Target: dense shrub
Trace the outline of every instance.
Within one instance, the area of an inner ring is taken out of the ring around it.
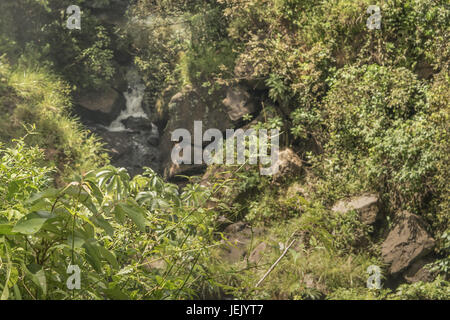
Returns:
[[[215,245],[213,222],[214,216],[210,211],[199,208],[210,195],[210,191],[189,185],[180,193],[176,186],[163,182],[150,168],[141,176],[130,178],[125,170],[108,167],[78,176],[70,183],[60,188],[50,188],[51,182],[49,173],[53,168],[42,167],[40,163],[41,157],[37,148],[29,148],[20,140],[12,148],[1,149],[0,186],[2,201],[0,208],[0,257],[3,265],[0,271],[0,289],[2,299],[108,299],[157,299],[184,298],[196,296],[193,288],[200,288],[205,283],[211,283],[203,266],[210,258],[208,248]],[[67,271],[68,265],[77,265],[81,271],[81,290],[69,291],[66,286],[66,282],[71,273]]]
[[[442,207],[448,194],[448,188],[442,181],[448,178],[448,132],[445,128],[448,115],[448,108],[445,104],[446,96],[439,96],[440,101],[429,99],[433,91],[427,82],[421,81],[409,70],[402,68],[391,68],[372,65],[368,66],[343,68],[330,83],[331,88],[324,101],[324,117],[328,132],[323,161],[330,182],[337,186],[349,186],[360,180],[360,185],[354,186],[354,190],[342,190],[343,194],[365,189],[377,191],[384,196],[390,210],[409,209],[424,216],[441,231],[445,230],[448,220],[448,216]]]

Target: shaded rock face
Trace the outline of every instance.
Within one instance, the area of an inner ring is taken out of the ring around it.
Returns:
[[[254,114],[257,110],[255,104],[251,99],[250,94],[241,86],[227,88],[226,97],[223,101],[224,106],[226,107],[227,113],[231,121],[237,121],[241,119],[248,114]]]
[[[167,87],[169,88],[164,89],[162,93],[157,98],[154,106],[150,106],[150,105],[145,108],[149,109],[153,109],[154,111],[152,118],[155,124],[160,128],[164,129],[168,122],[170,114],[169,113],[169,108],[170,102],[172,98],[177,92],[177,88],[172,86]],[[144,106],[147,102],[147,99],[144,99]]]
[[[416,261],[430,253],[435,243],[434,239],[428,234],[420,217],[405,211],[398,215],[394,226],[390,231],[387,237],[382,244],[381,249],[382,256],[384,263],[389,264],[389,273],[392,275],[397,275],[404,271]]]
[[[132,177],[143,172],[143,167],[149,167],[158,172],[160,172],[160,155],[158,147],[157,149],[158,138],[154,133],[145,131],[144,132],[134,131],[111,132],[105,129],[97,127],[94,130],[104,141],[111,157],[111,163],[116,166],[126,168]]]
[[[429,282],[434,280],[434,277],[433,272],[431,272],[428,268],[424,267],[429,263],[433,262],[433,259],[427,257],[418,260],[412,264],[404,274],[403,276],[405,280],[409,283],[414,283],[420,281],[425,282]]]
[[[204,131],[211,128],[216,128],[223,132],[227,129],[233,128],[232,122],[226,115],[226,110],[222,102],[224,94],[224,90],[221,90],[210,96],[202,90],[193,88],[187,85],[183,90],[172,97],[169,103],[169,118],[167,124],[161,137],[160,149],[164,157],[163,162],[165,178],[171,179],[176,175],[186,174],[192,170],[196,171],[195,166],[187,165],[177,165],[172,162],[171,155],[172,149],[177,142],[171,140],[171,135],[173,131],[180,128],[188,130],[192,137],[191,142],[194,144],[194,121],[202,121]],[[201,145],[193,145],[194,148],[202,148],[205,146]]]
[[[253,235],[250,227],[244,222],[241,221],[230,225],[225,229],[224,233],[229,243],[224,243],[221,254],[222,258],[230,263],[234,263],[245,260],[249,253],[249,249],[253,237],[263,234],[263,229],[257,229],[253,230]],[[253,260],[260,260],[262,253],[266,248],[266,244],[261,243],[252,252],[249,257],[253,257]]]
[[[250,254],[249,258],[249,262],[254,263],[256,264],[260,262],[265,251],[267,247],[267,243],[263,242],[259,244],[255,248]]]
[[[126,119],[122,121],[122,122],[127,130],[128,129],[136,131],[149,131],[151,132],[155,130],[157,131],[157,127],[153,124],[147,119],[145,118],[130,117]]]
[[[185,175],[186,176],[202,174],[207,168],[206,164],[194,164],[193,160],[193,156],[196,151],[203,152],[203,148],[201,146],[191,145],[191,164],[187,164],[181,163],[180,164],[172,162],[170,156],[170,151],[164,151],[169,153],[169,154],[165,153],[164,172],[164,176],[173,181],[182,180],[179,176]],[[176,147],[180,144],[176,144],[172,147]]]
[[[378,203],[380,202],[377,196],[373,194],[369,194],[356,197],[349,199],[340,200],[333,206],[332,211],[339,213],[346,213],[351,210],[355,210],[359,213],[361,221],[362,222],[368,225],[371,225],[381,218],[381,216]]]
[[[278,171],[272,177],[272,181],[276,183],[281,182],[287,178],[297,175],[301,174],[302,170],[302,162],[299,156],[290,148],[286,148],[278,153],[278,158],[277,162],[274,166],[278,166]]]
[[[80,117],[83,122],[88,122],[101,124],[106,126],[110,124],[113,120],[117,118],[121,111],[125,109],[126,105],[126,101],[122,94],[121,94],[112,88],[108,88],[101,91],[91,91],[81,94],[80,96],[75,98],[76,102],[75,111]]]

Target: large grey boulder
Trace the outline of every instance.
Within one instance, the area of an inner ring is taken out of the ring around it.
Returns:
[[[111,87],[103,90],[95,91],[91,91],[80,93],[80,95],[75,98],[76,106],[76,112],[84,121],[103,124],[107,126],[114,120],[117,118],[120,113],[126,106],[126,102],[123,95]]]
[[[404,271],[416,261],[430,253],[435,243],[434,239],[426,231],[424,223],[420,217],[403,210],[396,218],[394,226],[390,231],[387,237],[382,244],[381,248],[381,252],[384,263],[389,264],[389,273],[392,275],[396,275]]]
[[[247,256],[255,263],[257,263],[261,257],[262,252],[266,250],[266,244],[261,244],[255,248],[249,256],[249,248],[255,236],[260,236],[263,232],[263,228],[256,228],[252,230],[249,225],[241,221],[230,225],[224,229],[224,235],[227,241],[223,241],[223,245],[220,256],[225,262],[234,263],[245,260]]]
[[[231,129],[234,127],[230,119],[228,118],[226,109],[222,102],[223,98],[225,94],[224,90],[219,90],[210,96],[202,89],[186,86],[179,92],[172,97],[167,108],[169,108],[169,119],[161,137],[160,148],[163,158],[164,174],[166,178],[170,179],[177,175],[185,174],[192,170],[196,171],[200,167],[206,167],[203,165],[185,164],[177,165],[172,162],[171,155],[172,150],[177,143],[171,140],[171,133],[177,129],[186,129],[190,134],[193,148],[203,148],[205,145],[194,145],[194,121],[202,121],[202,129],[203,133],[208,129],[215,128],[223,132],[227,129]]]
[[[365,224],[370,225],[374,224],[381,216],[378,204],[379,200],[377,196],[373,194],[367,194],[348,199],[344,199],[339,201],[332,207],[332,211],[338,213],[346,213],[351,210],[355,210],[359,213],[361,221]]]

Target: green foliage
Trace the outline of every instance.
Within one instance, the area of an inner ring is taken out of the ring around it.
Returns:
[[[449,282],[443,280],[442,278],[438,277],[432,282],[428,283],[418,282],[410,285],[406,284],[400,286],[395,292],[388,296],[389,299],[398,300],[446,300],[450,299],[450,286]]]
[[[170,86],[177,86],[177,80],[175,71],[181,50],[185,47],[186,37],[186,27],[181,17],[160,17],[158,16],[153,18],[149,24],[140,21],[130,23],[125,30],[127,37],[132,40],[132,48],[135,53],[134,61],[141,73],[150,95],[147,99],[150,105],[155,104],[158,95],[162,93],[164,89]]]
[[[29,126],[35,127],[33,134],[27,136],[27,142],[45,150],[46,159],[56,166],[58,174],[68,174],[75,172],[86,171],[106,162],[106,155],[102,153],[101,146],[96,137],[88,134],[86,130],[81,127],[80,123],[70,116],[71,102],[69,98],[70,91],[67,84],[45,69],[41,68],[18,68],[10,71],[5,63],[0,76],[5,80],[5,88],[7,92],[0,101],[0,106],[3,116],[0,122],[0,138],[3,142],[26,135]]]
[[[228,77],[233,66],[235,56],[232,44],[226,37],[226,24],[222,14],[221,7],[217,2],[193,1],[186,2],[172,1],[157,2],[145,0],[139,0],[130,9],[133,15],[138,18],[131,21],[126,30],[128,35],[133,41],[132,45],[136,63],[142,73],[149,92],[147,99],[149,104],[153,105],[160,96],[164,94],[164,90],[178,88],[188,84],[200,87],[209,87],[209,93],[219,88],[223,78],[220,83],[217,78]],[[168,110],[157,110],[162,113]]]
[[[340,288],[331,293],[326,299],[333,300],[385,300],[388,293],[390,293],[390,290],[377,290],[364,288],[360,287],[361,288]]]
[[[214,44],[201,44],[190,47],[185,54],[183,54],[178,67],[182,72],[180,73],[184,76],[183,84],[189,84],[193,83],[195,84],[202,83],[202,84],[208,81],[214,81],[216,76],[220,74],[223,69],[231,68],[234,61],[234,56],[232,46],[229,41],[224,41]]]
[[[368,0],[346,0],[326,1],[298,0],[134,1],[127,12],[128,23],[114,26],[100,19],[99,10],[110,10],[117,2],[107,0],[21,0],[0,2],[0,112],[0,187],[0,299],[185,299],[230,293],[236,298],[345,299],[449,299],[448,275],[449,237],[449,104],[449,8],[445,0],[388,0],[380,3],[382,18],[380,31],[366,29]],[[185,85],[207,88],[210,95],[223,85],[243,84],[251,86],[263,103],[263,122],[256,122],[254,129],[282,128],[285,139],[303,157],[305,176],[289,178],[279,185],[260,175],[256,167],[240,166],[235,173],[224,167],[220,181],[209,178],[206,184],[190,183],[181,188],[164,181],[152,170],[131,178],[125,169],[104,165],[108,162],[99,142],[71,117],[70,88],[96,90],[113,85],[118,65],[133,58],[147,86],[146,102],[163,114],[173,93]],[[379,193],[383,210],[389,215],[405,208],[424,217],[436,242],[437,259],[429,267],[442,275],[430,283],[403,284],[395,291],[366,289],[367,267],[373,264],[383,267],[377,247],[378,234],[361,222],[356,211],[339,214],[329,209],[337,199],[368,191]],[[215,222],[220,214],[227,220],[243,220],[265,232],[250,239],[250,251],[258,241],[265,241],[268,247],[257,264],[248,258],[228,264],[220,256],[224,242]],[[72,4],[82,5],[82,30],[67,30],[65,9]],[[66,286],[67,266],[78,265],[82,271],[82,290],[69,291]],[[294,237],[297,241],[258,288],[257,283]]]
[[[16,201],[16,199],[27,199],[32,193],[49,186],[51,170],[53,169],[43,166],[44,161],[43,156],[38,147],[27,147],[22,139],[14,141],[16,144],[14,149],[0,147],[2,157],[0,167],[0,194],[2,203],[10,203]],[[21,167],[23,170],[16,170]]]
[[[366,286],[367,276],[367,267],[373,264],[382,266],[382,263],[373,257],[373,248],[369,245],[368,236],[369,228],[361,223],[357,214],[353,211],[340,215],[331,212],[318,204],[310,203],[298,194],[284,190],[280,190],[280,194],[287,193],[286,199],[290,199],[291,208],[296,211],[297,215],[282,216],[282,211],[273,210],[273,215],[266,219],[264,224],[255,224],[255,217],[251,224],[265,229],[263,236],[252,236],[249,247],[254,248],[258,243],[265,242],[267,246],[258,262],[249,262],[248,257],[234,264],[224,265],[212,264],[210,267],[219,284],[222,284],[223,290],[239,298],[249,299],[323,299],[335,291],[344,288],[355,290]],[[272,272],[264,281],[260,287],[254,287],[269,268],[280,256],[286,247],[293,239],[298,240],[288,251],[286,256],[278,263]],[[283,202],[279,198],[273,199],[272,203],[263,195],[259,209],[259,217],[270,206],[282,206]],[[249,218],[252,214],[251,210],[245,217]]]
[[[348,190],[340,190],[341,196],[361,189],[369,190],[374,189],[385,196],[385,201],[390,204],[391,211],[399,208],[411,210],[423,215],[438,229],[446,226],[448,217],[438,203],[446,203],[445,199],[448,195],[448,187],[443,181],[447,175],[448,141],[445,128],[448,115],[448,105],[445,105],[446,97],[442,97],[438,105],[430,99],[430,89],[426,84],[418,80],[414,74],[404,68],[394,69],[372,65],[357,68],[351,67],[340,70],[331,84],[331,88],[325,99],[326,119],[328,126],[327,140],[324,154],[318,158],[324,168],[331,189],[342,188],[347,186]],[[355,181],[361,182],[352,189],[348,188]],[[433,200],[429,201],[432,193]]]
[[[114,45],[119,42],[119,37],[112,33],[111,29],[105,28],[91,12],[91,8],[106,8],[112,5],[107,1],[97,1],[86,6],[85,0],[53,0],[45,1],[19,0],[0,4],[2,26],[0,36],[0,48],[4,48],[1,52],[7,53],[9,59],[15,63],[19,57],[22,63],[33,64],[37,62],[42,66],[50,66],[73,85],[78,88],[92,88],[96,89],[104,87],[112,78],[117,70],[113,59],[114,51]],[[71,5],[79,5],[82,9],[82,25],[81,30],[70,30],[66,28],[67,15],[65,11]],[[24,20],[22,24],[17,24],[17,20]]]
[[[429,265],[430,270],[436,272],[441,273],[446,276],[449,274],[450,270],[450,231],[448,228],[446,231],[442,233],[441,237],[439,239],[440,243],[439,250],[439,254],[440,254],[442,258],[437,260]]]
[[[105,299],[155,299],[193,297],[194,293],[192,289],[205,274],[202,265],[208,257],[208,246],[214,245],[213,215],[208,211],[199,207],[208,198],[208,191],[196,186],[187,186],[180,194],[175,186],[165,183],[150,168],[141,176],[130,178],[125,170],[108,167],[79,176],[62,188],[48,188],[51,183],[49,172],[54,168],[44,168],[39,166],[40,156],[36,148],[28,148],[21,139],[14,147],[1,150],[3,163],[0,169],[0,181],[5,195],[0,208],[0,260],[8,262],[0,270],[2,298],[19,299]],[[66,287],[67,265],[78,265],[81,270],[82,290],[70,292]],[[163,261],[162,266],[156,267],[151,261]]]

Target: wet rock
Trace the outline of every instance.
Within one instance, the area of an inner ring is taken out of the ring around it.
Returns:
[[[114,166],[126,168],[132,176],[143,172],[143,167],[149,167],[158,172],[160,172],[160,152],[158,148],[150,144],[148,140],[152,137],[147,132],[141,133],[123,131],[121,132],[112,132],[105,130],[96,130],[97,134],[106,142],[106,148],[108,149],[111,156],[111,162]]]
[[[88,122],[102,124],[106,126],[110,124],[113,120],[117,118],[120,113],[126,106],[126,101],[122,94],[121,94],[112,88],[108,88],[100,91],[92,91],[80,93],[80,95],[75,98],[75,113],[80,116],[83,122]]]
[[[157,147],[159,144],[159,135],[156,135],[152,133],[151,133],[147,135],[147,141],[149,145]]]
[[[128,130],[129,129],[137,131],[151,131],[154,129],[154,125],[147,119],[143,118],[130,117],[126,119],[122,121],[122,122]]]
[[[164,129],[169,121],[170,113],[170,107],[176,106],[170,103],[171,98],[177,93],[176,87],[170,86],[165,88],[161,94],[156,98],[154,105],[152,117],[153,122],[160,128]],[[148,106],[149,109],[153,106]],[[144,103],[146,100],[144,98]]]
[[[430,253],[435,243],[434,239],[430,236],[426,230],[424,223],[420,217],[407,211],[403,211],[397,215],[394,226],[390,231],[387,237],[382,244],[381,248],[381,252],[384,263],[389,264],[389,273],[392,275],[397,275],[401,272],[404,271],[416,261]]]
[[[361,221],[365,224],[370,225],[374,224],[381,216],[380,211],[378,205],[379,200],[377,196],[373,194],[364,195],[338,201],[333,207],[332,210],[333,212],[342,213],[346,213],[351,210],[355,210],[359,213]]]
[[[126,129],[130,130],[133,133],[141,134],[145,136],[148,144],[155,147],[159,145],[159,134],[157,126],[149,121],[148,119],[144,118],[130,117],[122,121]]]

